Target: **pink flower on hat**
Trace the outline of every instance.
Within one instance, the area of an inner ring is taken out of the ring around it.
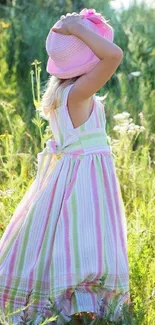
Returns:
[[[85,18],[90,20],[91,21],[96,24],[103,24],[103,22],[107,22],[106,21],[103,16],[99,13],[97,13],[95,9],[90,9],[84,8],[80,13],[80,14],[85,16]]]

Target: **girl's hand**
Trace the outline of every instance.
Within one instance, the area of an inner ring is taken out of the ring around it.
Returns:
[[[60,21],[61,19],[62,23],[61,27],[55,27],[51,28],[51,31],[58,33],[60,33],[66,35],[71,35],[73,31],[73,27],[74,28],[80,24],[82,24],[81,18],[82,19],[86,16],[78,14],[74,12],[71,14],[69,13],[65,16],[61,16]]]

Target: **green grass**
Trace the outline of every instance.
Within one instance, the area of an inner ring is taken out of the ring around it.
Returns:
[[[130,287],[132,307],[132,312],[130,307],[130,311],[124,308],[124,320],[116,323],[111,323],[106,319],[90,321],[87,316],[83,317],[84,324],[119,324],[126,325],[130,324],[137,325],[151,325],[155,324],[155,263],[154,255],[155,239],[154,227],[155,205],[155,176],[154,163],[151,157],[149,141],[145,142],[146,132],[144,126],[135,126],[128,113],[114,116],[115,126],[111,133],[109,138],[113,151],[115,163],[120,184],[126,213],[128,233],[128,249],[130,273]],[[24,193],[34,179],[36,171],[36,153],[31,150],[34,148],[33,139],[29,134],[26,147],[27,149],[29,143],[29,150],[25,149],[21,146],[19,152],[15,139],[17,139],[19,145],[21,145],[25,128],[23,123],[20,124],[20,118],[13,109],[8,113],[7,103],[5,106],[5,113],[10,119],[9,131],[1,135],[1,166],[0,170],[1,180],[1,190],[0,195],[1,199],[0,206],[0,230],[2,235],[17,205],[20,201]],[[21,126],[20,133],[19,128],[14,126],[16,119]],[[42,138],[47,138],[48,128]],[[41,127],[40,124],[36,124],[36,128]]]

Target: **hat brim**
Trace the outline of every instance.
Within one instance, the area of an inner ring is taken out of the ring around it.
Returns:
[[[86,64],[82,66],[80,66],[73,68],[70,70],[63,70],[63,72],[61,67],[61,69],[56,66],[53,60],[49,57],[47,62],[47,66],[46,69],[48,73],[53,75],[59,78],[64,79],[70,78],[82,75],[83,74],[87,73],[92,70],[95,66],[100,60],[94,55],[92,59]]]

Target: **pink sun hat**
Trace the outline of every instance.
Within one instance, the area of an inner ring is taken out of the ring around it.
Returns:
[[[100,60],[88,46],[81,40],[73,35],[65,35],[58,33],[56,33],[50,30],[47,37],[46,42],[46,50],[48,54],[48,58],[47,65],[46,69],[48,73],[62,79],[66,79],[78,76],[86,73],[92,70],[94,67]],[[82,20],[83,25],[89,29],[97,33],[101,36],[112,42],[114,38],[114,32],[112,27],[106,21],[101,14],[97,13],[94,9],[87,9],[85,8],[79,13],[85,16]],[[61,20],[58,20],[53,27],[60,27],[62,22]]]

